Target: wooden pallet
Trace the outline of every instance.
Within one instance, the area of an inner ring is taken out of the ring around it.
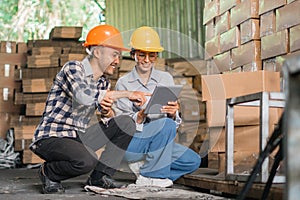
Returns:
[[[245,182],[233,181],[229,181],[225,180],[224,174],[218,173],[218,170],[206,168],[200,168],[195,172],[184,176],[175,182],[181,184],[188,186],[212,191],[219,193],[228,194],[235,196],[237,196],[244,186]],[[274,184],[274,182],[270,190],[268,198],[274,200],[279,200],[283,199],[284,188],[284,184]],[[256,199],[260,199],[263,192],[265,184],[255,183],[252,187],[248,193],[246,197]]]

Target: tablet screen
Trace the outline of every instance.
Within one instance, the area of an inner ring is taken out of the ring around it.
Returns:
[[[147,114],[161,114],[161,110],[162,106],[167,105],[168,102],[171,101],[177,101],[179,95],[181,91],[183,86],[181,85],[174,85],[172,86],[156,86],[152,95],[145,109],[144,113]]]

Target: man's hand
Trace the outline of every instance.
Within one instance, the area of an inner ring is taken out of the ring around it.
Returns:
[[[104,117],[113,117],[114,115],[114,113],[112,109],[113,102],[113,98],[112,100],[109,96],[105,96],[100,103],[101,107],[101,115]]]
[[[163,106],[161,110],[162,113],[166,113],[168,116],[169,117],[173,119],[175,119],[176,115],[176,111],[179,110],[179,105],[177,101],[173,102],[168,102],[168,105]]]
[[[151,96],[151,93],[147,93],[138,91],[132,91],[134,92],[130,92],[130,93],[129,97],[128,97],[130,101],[134,102],[137,106],[141,106],[145,104],[147,101],[146,95],[147,96]]]
[[[145,104],[147,101],[146,95],[147,96],[151,96],[151,93],[147,93],[138,91],[109,91],[109,89],[106,93],[105,97],[109,97],[110,99],[114,101],[120,98],[127,98],[131,101],[135,103],[137,106],[141,106]]]

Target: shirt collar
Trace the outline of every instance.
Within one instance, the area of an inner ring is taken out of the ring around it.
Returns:
[[[86,73],[86,76],[90,76],[93,75],[93,71],[90,63],[88,59],[88,57],[86,57],[82,62],[84,69]]]

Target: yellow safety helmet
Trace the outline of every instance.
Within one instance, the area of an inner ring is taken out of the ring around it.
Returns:
[[[130,46],[135,50],[139,50],[151,52],[160,52],[164,50],[164,49],[160,44],[160,39],[158,34],[155,30],[150,27],[146,26],[142,26],[134,31],[131,36],[130,41]]]

